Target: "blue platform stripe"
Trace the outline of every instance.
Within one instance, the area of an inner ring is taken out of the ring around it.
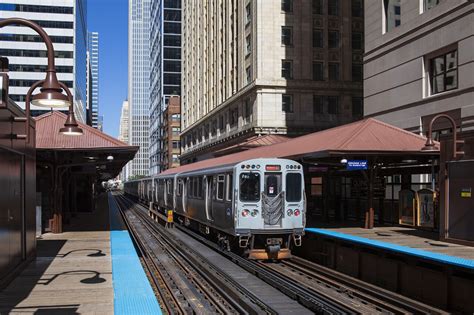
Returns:
[[[160,307],[147,277],[144,271],[136,251],[129,233],[127,230],[118,230],[122,227],[123,223],[114,200],[109,197],[109,210],[112,231],[110,231],[112,266],[112,274],[114,294],[114,313],[118,315],[139,314],[153,314],[162,315]]]
[[[470,269],[474,269],[474,260],[443,254],[412,248],[409,247],[366,238],[324,229],[314,228],[306,228],[305,231],[312,233],[344,240],[347,241],[364,245],[390,251],[434,261],[439,263],[452,265]]]

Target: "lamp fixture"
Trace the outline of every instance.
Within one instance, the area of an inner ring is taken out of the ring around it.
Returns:
[[[348,162],[349,161],[345,158],[342,158],[340,162],[342,164],[347,164]]]

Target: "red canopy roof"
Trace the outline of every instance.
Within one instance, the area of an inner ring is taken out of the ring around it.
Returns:
[[[163,175],[208,168],[212,166],[224,165],[233,163],[237,163],[244,160],[258,158],[297,158],[305,156],[314,156],[321,157],[328,156],[339,153],[364,154],[410,154],[427,154],[421,150],[426,141],[426,138],[377,120],[372,118],[368,118],[353,123],[317,132],[272,145],[257,148],[233,154],[181,166],[181,167],[170,169],[162,173]]]
[[[114,138],[90,126],[80,123],[78,124],[83,130],[83,136],[67,136],[59,133],[59,129],[63,127],[66,119],[66,115],[58,111],[51,111],[35,118],[36,122],[36,149],[66,149],[73,150],[78,149],[82,150],[87,149],[110,148],[134,148],[125,143]]]
[[[281,135],[271,134],[265,135],[256,135],[247,139],[242,142],[238,143],[214,152],[214,156],[221,156],[225,155],[255,148],[262,146],[266,146],[279,143],[284,142],[290,139],[289,137]]]

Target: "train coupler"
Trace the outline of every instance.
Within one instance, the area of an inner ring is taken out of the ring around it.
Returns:
[[[242,235],[240,236],[239,237],[239,247],[242,248],[247,248],[251,237],[250,235]]]
[[[302,235],[299,235],[293,234],[293,238],[295,246],[300,247],[302,243]]]

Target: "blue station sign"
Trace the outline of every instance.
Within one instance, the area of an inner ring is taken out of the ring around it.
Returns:
[[[366,160],[348,160],[346,167],[347,170],[367,170],[368,168],[368,161]]]

